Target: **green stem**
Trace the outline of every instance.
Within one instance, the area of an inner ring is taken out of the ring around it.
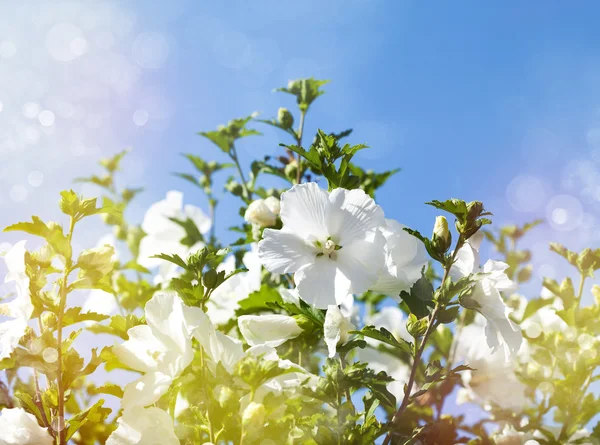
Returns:
[[[437,303],[433,310],[429,316],[428,326],[426,331],[419,346],[417,346],[417,339],[415,339],[415,354],[411,371],[404,395],[403,399],[400,406],[392,418],[391,422],[392,426],[397,423],[400,417],[410,403],[410,393],[415,381],[419,363],[426,347],[428,339],[437,325],[436,320],[438,312],[442,307]],[[444,267],[444,273],[440,287],[443,287],[449,276],[450,270],[456,259],[458,252],[465,242],[461,234],[458,240],[454,250],[449,260]],[[391,443],[393,430],[390,430],[387,434],[385,439],[382,445],[388,445]]]
[[[57,445],[66,445],[65,435],[66,431],[66,423],[64,415],[65,413],[65,390],[62,378],[63,371],[62,366],[62,350],[63,328],[63,319],[66,305],[67,293],[67,285],[68,277],[72,269],[72,259],[70,256],[66,261],[59,292],[59,307],[57,317],[57,336],[58,368],[57,380],[58,398],[57,429],[59,429],[57,439]],[[71,216],[67,239],[70,247],[71,243],[75,224],[75,219]]]
[[[296,136],[298,146],[301,146],[304,127],[305,118],[306,114],[306,111],[301,111],[300,121],[298,130]],[[300,184],[303,175],[302,166],[302,158],[299,153],[297,156],[297,171],[296,184]]]
[[[230,156],[234,162],[238,171],[246,197],[249,201],[252,197],[252,192],[248,189],[247,182],[240,164],[237,152],[235,145],[232,145]]]
[[[216,225],[216,202],[212,196],[213,195],[209,195],[208,197],[209,201],[209,216],[211,221],[211,225],[209,237],[210,244],[215,244],[216,239],[215,235]]]
[[[579,306],[582,298],[586,276],[582,274],[581,277],[580,283],[576,300],[577,301],[577,305]]]

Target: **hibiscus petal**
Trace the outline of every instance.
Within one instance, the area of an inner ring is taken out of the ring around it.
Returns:
[[[289,190],[283,193],[281,197],[281,206],[280,217],[285,227],[298,236],[305,239],[325,240],[330,234],[327,229],[327,221],[330,204],[327,191],[320,189],[316,183],[310,182],[305,184],[295,185]]]
[[[124,411],[122,416],[117,420],[118,428],[111,434],[105,445],[144,445],[148,444],[175,445],[179,445],[180,442],[175,433],[173,421],[170,415],[165,411],[155,407],[148,408],[135,408]]]
[[[258,254],[261,261],[265,268],[271,272],[280,274],[287,273],[296,272],[302,267],[310,263],[314,260],[316,254],[314,250],[309,247],[303,239],[286,227],[281,230],[266,229],[263,233],[263,238],[258,245]]]
[[[294,277],[300,297],[308,304],[321,308],[325,308],[331,304],[336,304],[336,301],[342,301],[350,292],[351,284],[347,277],[338,272],[336,262],[324,256],[316,258],[311,264],[308,264],[296,272]]]
[[[375,201],[361,189],[349,190],[339,188],[332,191],[329,196],[330,206],[326,221],[328,231],[336,243],[343,246],[358,239],[364,239],[367,233],[385,224],[384,212],[375,202]]]
[[[168,390],[173,381],[172,376],[159,372],[154,372],[145,374],[136,380],[126,385],[124,391],[122,402],[122,408],[126,410],[136,406],[145,407],[156,403]]]
[[[52,445],[54,442],[47,429],[40,427],[34,415],[28,413],[21,408],[3,408],[0,412],[0,444],[13,445],[25,445],[29,444],[42,445]]]
[[[184,355],[187,362],[184,367],[191,361],[193,354],[191,347],[191,337],[184,314],[184,304],[175,292],[158,292],[146,303],[145,312],[147,324],[151,327],[154,333],[170,350],[178,355]],[[200,309],[185,306],[186,310]]]
[[[151,205],[149,209],[147,210],[142,223],[142,228],[146,234],[152,234],[164,231],[168,231],[172,226],[177,225],[168,218],[171,218],[181,216],[180,214],[183,203],[183,193],[178,191],[168,191],[165,199]]]
[[[165,353],[167,350],[166,346],[155,336],[150,326],[144,325],[138,325],[128,330],[129,339],[121,344],[115,344],[113,347],[113,352],[121,362],[130,368],[142,372],[152,372],[156,370],[158,365],[156,359],[157,353]]]
[[[200,233],[205,234],[209,232],[211,228],[212,224],[211,219],[205,214],[203,210],[198,207],[189,204],[184,206],[184,216],[192,220],[200,232]]]
[[[383,268],[385,259],[383,252],[385,240],[381,232],[377,231],[373,233],[373,240],[357,240],[345,246],[340,250],[336,252],[336,257],[335,261],[340,273],[344,275],[350,283],[349,289],[343,289],[347,293],[361,293],[366,291],[374,285],[378,279]],[[346,297],[338,291],[336,282],[336,300],[340,305],[342,300],[337,299]]]

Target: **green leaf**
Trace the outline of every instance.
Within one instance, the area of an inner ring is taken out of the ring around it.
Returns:
[[[426,317],[429,313],[429,307],[433,307],[433,300],[434,290],[431,283],[422,271],[422,277],[414,283],[409,292],[403,291],[400,294],[401,299],[406,303],[412,314],[413,314],[418,318]]]
[[[287,87],[283,88],[278,88],[276,91],[284,92],[295,96],[299,107],[301,111],[306,112],[315,99],[325,92],[319,88],[328,83],[329,83],[329,80],[319,80],[312,78],[307,78],[289,81]]]
[[[528,318],[536,313],[542,308],[551,304],[552,304],[553,300],[552,298],[539,298],[537,299],[533,299],[528,301],[522,317],[519,323],[521,323]]]
[[[109,318],[109,316],[93,312],[89,312],[81,313],[82,307],[69,307],[65,312],[63,318],[63,326],[68,326],[77,323],[87,321],[91,321],[100,322]]]
[[[248,297],[239,301],[239,308],[236,312],[237,315],[253,314],[254,313],[261,312],[269,308],[269,303],[273,304],[284,303],[277,289],[264,283],[259,290],[251,293]],[[219,302],[215,300],[214,304],[219,304]]]
[[[162,259],[164,260],[172,263],[187,270],[188,269],[188,265],[186,263],[179,255],[175,254],[171,255],[167,254],[159,254],[157,255],[151,256],[151,258],[155,258]]]
[[[123,398],[123,389],[119,385],[112,383],[106,383],[106,384],[96,387],[90,389],[89,392],[96,395],[101,394],[108,394],[119,398]]]
[[[65,440],[68,442],[71,438],[85,423],[90,422],[95,424],[99,424],[103,423],[113,410],[103,407],[104,401],[105,400],[101,399],[91,407],[84,411],[77,414],[67,421],[66,429],[67,429]]]
[[[120,152],[109,158],[100,159],[99,164],[103,167],[109,172],[112,173],[119,170],[120,163],[124,156],[131,151],[127,149]]]
[[[371,325],[363,327],[360,331],[352,331],[351,333],[374,339],[382,342],[392,347],[403,351],[413,356],[414,350],[413,344],[403,339],[397,340],[393,334],[383,327],[378,329],[374,326]]]
[[[128,330],[137,325],[143,324],[143,320],[132,314],[124,316],[120,315],[114,315],[112,316],[108,325],[96,324],[86,327],[89,331],[100,334],[101,333],[114,335],[126,340],[128,339]]]

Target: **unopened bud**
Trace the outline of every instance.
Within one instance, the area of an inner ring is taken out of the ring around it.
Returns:
[[[277,119],[282,128],[289,129],[293,126],[294,120],[293,115],[285,108],[281,107],[280,109],[279,107]]]
[[[264,200],[266,205],[270,209],[273,214],[278,215],[280,214],[280,200],[277,198],[273,196],[269,196]]]
[[[434,245],[439,252],[443,253],[447,252],[451,245],[451,234],[449,230],[448,225],[447,219],[443,216],[437,216],[435,222],[433,230],[432,239]]]
[[[114,236],[119,240],[124,241],[127,239],[127,234],[128,234],[126,226],[122,225],[118,225],[120,226],[114,226],[113,229]]]
[[[295,181],[297,175],[298,165],[296,161],[290,161],[285,167],[284,172],[287,178],[289,178]]]
[[[260,199],[252,202],[248,207],[244,215],[244,219],[248,222],[252,224],[257,225],[261,227],[271,227],[275,225],[277,220],[276,214],[270,209],[265,200]]]
[[[517,276],[517,280],[519,283],[523,283],[529,281],[532,275],[532,265],[527,265],[518,272]]]
[[[209,289],[213,288],[217,285],[218,277],[218,272],[214,269],[210,269],[203,273],[202,280],[202,282],[205,287]]]
[[[57,321],[57,317],[54,313],[50,312],[45,312],[44,314],[43,312],[41,319],[43,326],[47,327],[48,328],[52,328],[56,325]]]
[[[410,335],[416,338],[420,337],[426,333],[428,325],[428,321],[426,317],[418,319],[414,314],[410,314],[409,318],[407,322],[407,329]]]
[[[225,188],[235,196],[242,196],[244,191],[243,187],[240,183],[233,181],[231,181],[225,185]]]

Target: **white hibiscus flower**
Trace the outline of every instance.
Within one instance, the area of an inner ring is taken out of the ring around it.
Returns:
[[[264,344],[275,348],[290,339],[295,338],[303,332],[296,321],[295,317],[281,314],[265,314],[263,315],[243,315],[238,318],[238,325],[241,333],[246,341],[250,346],[254,346]]]
[[[15,349],[26,331],[28,322],[33,312],[29,287],[29,279],[25,271],[25,241],[20,241],[11,248],[6,254],[4,258],[8,272],[4,282],[15,282],[16,290],[16,297],[7,303],[0,304],[0,316],[9,318],[7,320],[0,322],[0,360],[8,357]]]
[[[143,266],[151,269],[159,267],[159,272],[156,278],[156,282],[165,282],[177,276],[177,266],[167,261],[151,257],[158,254],[177,254],[183,258],[205,246],[201,242],[189,248],[180,242],[186,235],[185,229],[171,219],[185,220],[190,219],[195,223],[200,233],[207,234],[211,227],[211,221],[200,208],[190,205],[183,206],[183,194],[178,191],[169,191],[164,200],[154,203],[146,212],[142,225],[143,230],[147,235],[140,241],[138,262]]]
[[[363,190],[336,189],[330,193],[319,188],[316,182],[297,185],[282,195],[280,216],[284,226],[281,230],[265,229],[262,240],[259,244],[259,257],[264,266],[272,273],[293,273],[299,294],[308,303],[324,308],[332,304],[340,304],[348,294],[364,292],[374,285],[385,263],[384,245],[386,241],[379,228],[385,224],[383,211]]]
[[[22,408],[13,408],[11,409],[5,408],[0,411],[0,445],[51,445],[55,442],[48,432],[46,428],[40,427],[34,415],[25,412]]]
[[[423,243],[413,236],[403,230],[405,226],[392,219],[386,219],[386,226],[381,230],[386,240],[385,248],[386,264],[378,280],[371,290],[389,295],[397,299],[401,291],[409,289],[421,276],[422,269],[428,262],[428,257]]]
[[[482,272],[487,274],[475,284],[472,294],[463,300],[463,305],[478,311],[486,318],[487,322],[485,333],[488,345],[494,351],[502,344],[506,359],[517,354],[522,342],[522,335],[520,329],[508,318],[509,310],[502,298],[500,291],[507,291],[514,288],[514,283],[504,274],[509,265],[498,261],[488,260],[481,269],[480,264],[479,247],[484,234],[477,233],[458,252],[457,259],[451,269],[451,277],[456,280],[474,273]]]
[[[486,340],[483,334],[488,328],[484,327],[485,321],[481,315],[477,315],[475,322],[463,328],[459,336],[455,337],[455,363],[462,362],[475,370],[473,371],[462,371],[461,376],[464,388],[459,391],[458,402],[476,402],[485,406],[492,404],[498,405],[502,408],[519,411],[528,404],[525,394],[526,386],[520,382],[515,373],[515,362],[506,361],[504,354],[500,351],[492,352],[486,345]]]
[[[213,291],[207,305],[207,313],[213,323],[218,324],[222,324],[226,323],[234,317],[236,309],[239,307],[239,301],[248,297],[251,293],[260,289],[261,283],[261,265],[258,256],[256,244],[253,244],[250,251],[246,252],[243,258],[243,262],[248,271],[237,274],[227,280]],[[231,255],[216,269],[219,271],[225,271],[227,275],[235,270],[235,257]]]
[[[324,328],[324,339],[328,349],[328,355],[330,358],[334,357],[337,351],[337,345],[341,345],[345,343],[349,340],[350,336],[349,332],[356,329],[350,320],[350,317],[344,316],[339,307],[335,305],[329,305],[325,315]]]
[[[186,307],[175,293],[158,292],[146,303],[145,312],[147,325],[138,325],[128,330],[129,339],[123,343],[115,345],[113,349],[118,358],[127,366],[144,374],[140,378],[126,385],[122,402],[123,407],[127,409],[132,406],[139,406],[143,407],[153,404],[167,391],[173,380],[179,376],[192,360],[193,352],[191,341],[191,332],[202,322],[209,323],[201,309]]]
[[[117,420],[118,426],[106,441],[106,445],[148,445],[152,444],[171,445],[179,445],[180,442],[175,433],[173,421],[170,415],[164,410],[154,407],[145,408],[137,406],[124,410],[122,416]]]

